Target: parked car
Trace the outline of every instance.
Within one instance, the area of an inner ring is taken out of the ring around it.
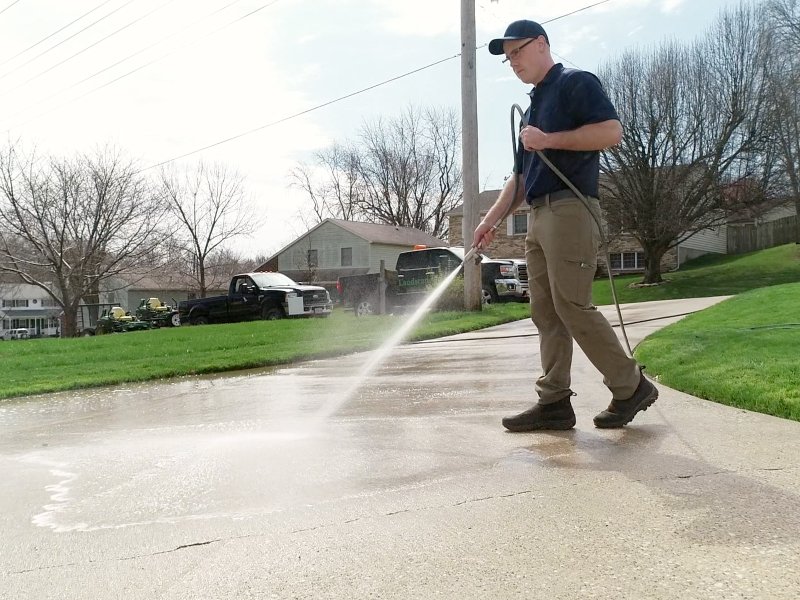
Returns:
[[[298,284],[286,275],[275,272],[257,272],[236,275],[231,279],[228,295],[181,301],[178,306],[180,322],[195,325],[225,322],[236,322],[257,319],[273,320],[289,317],[328,317],[332,311],[332,303],[329,293],[324,287]]]
[[[24,328],[17,328],[15,329],[10,329],[5,331],[2,337],[5,341],[11,340],[30,339],[30,333],[28,329]]]
[[[399,253],[394,271],[386,270],[385,293],[387,312],[419,303],[429,292],[431,286],[437,277],[443,277],[461,264],[465,253],[463,247],[443,247],[433,248],[421,247],[414,250]],[[528,300],[527,270],[523,259],[493,259],[481,254],[481,282],[483,303],[490,303],[505,300]],[[376,313],[379,299],[379,273],[368,274],[340,277],[337,282],[337,289],[345,305],[352,307],[357,316]]]

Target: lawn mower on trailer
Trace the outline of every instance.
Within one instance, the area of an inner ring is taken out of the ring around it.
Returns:
[[[89,329],[85,330],[84,335],[101,335],[151,329],[151,323],[139,320],[121,307],[116,306],[104,311],[98,319],[96,325],[93,330]]]
[[[168,305],[164,304],[159,298],[153,298],[145,299],[143,298],[136,310],[136,317],[141,321],[149,322],[153,327],[179,327],[181,323],[180,317],[176,306]]]

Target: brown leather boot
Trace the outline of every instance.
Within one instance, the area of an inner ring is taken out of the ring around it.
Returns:
[[[641,374],[639,385],[631,398],[624,400],[612,400],[608,408],[594,417],[594,425],[599,428],[620,428],[630,422],[638,412],[643,411],[653,404],[658,397],[658,389]]]
[[[514,432],[525,432],[539,430],[568,430],[575,426],[576,422],[575,414],[570,401],[571,394],[554,403],[546,404],[536,404],[531,408],[517,415],[503,418],[502,423],[507,430]]]

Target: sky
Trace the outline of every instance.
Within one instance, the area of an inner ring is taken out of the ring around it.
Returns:
[[[270,256],[304,232],[309,205],[302,192],[291,186],[290,171],[302,162],[313,163],[314,153],[334,143],[354,140],[361,124],[397,115],[410,106],[460,109],[460,0],[24,0],[0,0],[0,134],[3,146],[12,143],[41,154],[70,156],[112,144],[154,177],[162,163],[188,168],[200,161],[223,163],[243,174],[254,214],[263,224],[252,237],[235,240],[231,247],[245,256]],[[475,0],[479,141],[479,178],[481,190],[499,188],[512,166],[509,115],[512,103],[525,104],[528,88],[485,47],[492,38],[501,36],[509,22],[522,18],[540,21],[548,32],[555,60],[593,72],[630,50],[645,49],[666,40],[690,41],[707,30],[721,9],[738,5],[739,0],[612,0],[559,19],[600,0]],[[439,64],[340,100],[335,100],[443,60]]]

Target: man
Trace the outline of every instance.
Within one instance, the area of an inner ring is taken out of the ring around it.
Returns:
[[[613,398],[608,408],[594,418],[595,426],[603,428],[622,427],[655,401],[659,391],[645,378],[636,362],[627,356],[609,323],[591,303],[591,291],[600,239],[597,223],[579,198],[535,153],[540,150],[588,199],[591,210],[600,215],[598,196],[599,151],[619,143],[623,131],[616,111],[595,75],[553,63],[548,36],[540,24],[522,19],[509,25],[503,37],[491,41],[488,48],[493,55],[503,55],[521,82],[533,85],[530,104],[520,134],[520,147],[513,174],[474,234],[474,245],[484,248],[494,239],[493,224],[526,200],[531,206],[532,221],[526,239],[526,258],[528,267],[532,319],[539,332],[542,373],[535,384],[539,402],[522,413],[502,420],[509,431],[560,430],[573,428],[577,420],[571,404],[571,370],[573,339],[602,374]]]

